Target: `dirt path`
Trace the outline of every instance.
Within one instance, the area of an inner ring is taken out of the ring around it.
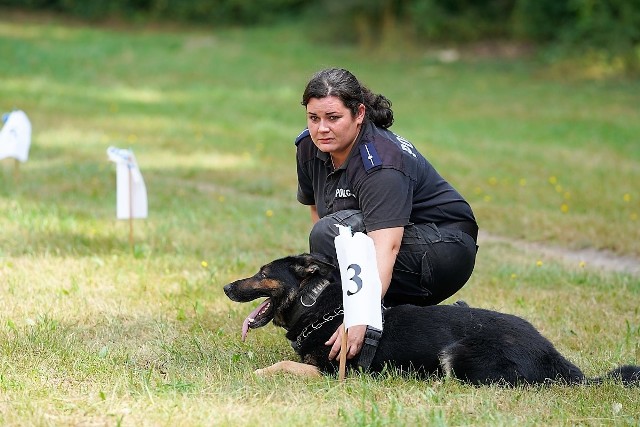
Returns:
[[[521,240],[492,235],[481,231],[479,235],[479,243],[488,242],[498,242],[510,244],[518,248],[522,248],[527,252],[533,252],[564,259],[566,262],[577,264],[584,262],[586,266],[599,268],[606,271],[626,273],[631,274],[636,276],[640,276],[640,259],[634,257],[618,255],[612,252],[592,249],[576,250],[571,250],[562,247],[537,243],[528,242]]]

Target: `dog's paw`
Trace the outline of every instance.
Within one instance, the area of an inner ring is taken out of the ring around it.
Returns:
[[[321,376],[320,372],[317,367],[310,365],[292,361],[283,361],[275,363],[275,364],[265,368],[255,370],[254,374],[258,376],[265,376],[280,373],[286,373],[301,376],[314,377]]]
[[[263,368],[261,369],[257,369],[254,371],[254,375],[263,377],[267,375],[268,375],[268,370],[267,368]]]

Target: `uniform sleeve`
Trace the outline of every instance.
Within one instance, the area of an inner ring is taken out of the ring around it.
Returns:
[[[358,190],[358,198],[364,216],[364,220],[367,231],[372,231],[385,228],[404,226],[409,224],[412,207],[413,193],[413,183],[410,178],[398,170],[390,168],[383,168],[368,175]]]
[[[301,149],[298,147],[296,157],[298,181],[297,200],[304,205],[314,205],[316,204],[314,195],[312,178],[307,168],[308,165],[301,158]]]

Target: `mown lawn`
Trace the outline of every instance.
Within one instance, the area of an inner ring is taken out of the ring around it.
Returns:
[[[0,163],[0,423],[10,425],[457,425],[636,425],[640,423],[638,391],[610,383],[595,387],[475,388],[450,380],[421,381],[389,373],[380,378],[354,374],[342,385],[336,379],[256,378],[251,371],[294,355],[280,330],[270,326],[252,332],[244,344],[239,339],[241,322],[253,305],[228,302],[221,289],[228,282],[254,273],[260,265],[280,256],[306,251],[309,211],[297,203],[293,140],[305,124],[300,99],[306,80],[320,67],[339,65],[350,69],[374,90],[391,98],[397,118],[393,130],[412,141],[471,202],[483,231],[493,235],[575,249],[592,248],[640,258],[640,109],[639,80],[590,81],[554,74],[533,59],[463,58],[446,64],[429,50],[380,54],[314,42],[298,27],[205,30],[199,29],[106,27],[0,12],[0,110],[23,109],[30,117],[34,130],[29,162],[18,166],[9,158]],[[529,251],[507,241],[481,241],[476,273],[458,296],[475,305],[525,316],[591,377],[622,363],[640,364],[640,278]],[[106,147],[133,148],[147,184],[150,218],[135,222],[134,248],[129,247],[129,223],[115,220],[115,167],[106,157]]]

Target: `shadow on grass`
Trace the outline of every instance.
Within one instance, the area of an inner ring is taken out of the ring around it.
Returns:
[[[13,243],[0,248],[0,254],[7,256],[36,255],[48,254],[58,256],[86,256],[127,253],[132,251],[126,236],[121,238],[98,236],[91,236],[73,232],[48,232],[44,231],[30,232],[26,231],[9,233],[5,231],[2,237]]]

